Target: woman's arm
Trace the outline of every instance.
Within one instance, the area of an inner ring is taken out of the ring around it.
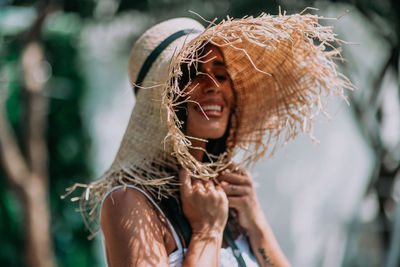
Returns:
[[[122,188],[114,191],[106,198],[102,206],[101,217],[101,225],[105,240],[107,261],[110,267],[155,266],[169,266],[168,255],[173,249],[174,245],[166,244],[165,239],[165,226],[162,222],[159,215],[154,209],[143,194],[136,190],[126,190]],[[213,182],[192,181],[187,172],[183,170],[179,173],[181,185],[181,199],[183,211],[192,227],[192,237],[182,266],[219,266],[219,254],[222,242],[223,231],[228,215],[228,201],[225,193],[221,187],[215,186]]]
[[[225,193],[220,186],[214,186],[214,181],[203,182],[199,180],[192,181],[186,170],[182,170],[179,174],[181,186],[180,188],[182,207],[183,211],[191,226],[192,230],[192,234],[191,239],[185,259],[182,266],[219,266],[220,251],[223,237],[223,231],[227,221],[228,215],[228,201]]]
[[[239,224],[245,229],[248,235],[251,247],[255,257],[261,266],[269,267],[290,266],[290,264],[284,255],[267,221],[259,203],[256,195],[251,177],[247,172],[238,173],[227,169],[221,173],[218,179],[221,183],[221,185],[227,195],[229,203],[229,207],[234,208],[237,212]]]
[[[168,257],[164,240],[163,226],[157,213],[143,194],[136,190],[120,188],[112,192],[105,200],[102,206],[101,215],[101,225],[105,240],[106,256],[109,267],[154,266],[169,266],[168,261]]]

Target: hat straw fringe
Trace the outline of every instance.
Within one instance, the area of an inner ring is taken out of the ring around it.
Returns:
[[[97,180],[87,185],[83,184],[77,184],[67,189],[67,193],[61,197],[65,198],[71,194],[79,188],[84,189],[80,196],[70,200],[79,200],[79,211],[84,219],[84,223],[91,233],[94,234],[98,231],[99,225],[97,218],[99,211],[99,205],[102,201],[105,194],[114,187],[120,185],[135,185],[141,187],[152,196],[155,200],[159,200],[163,197],[175,197],[179,183],[176,176],[172,176],[171,172],[178,172],[176,161],[172,162],[168,160],[153,159],[143,163],[139,166],[134,166],[117,168],[109,170],[105,173]]]
[[[175,133],[168,136],[174,144],[174,150],[180,163],[201,176],[209,175],[215,173],[215,169],[209,169],[206,164],[200,164],[192,157],[188,156],[188,142],[180,130],[181,125],[178,121],[174,112],[174,100],[184,96],[182,92],[178,87],[177,82],[181,74],[180,67],[183,62],[196,62],[196,56],[206,43],[212,43],[224,51],[225,48],[237,50],[235,53],[243,53],[254,70],[265,76],[272,76],[271,72],[265,70],[265,66],[259,66],[250,54],[252,47],[256,46],[262,53],[262,58],[267,52],[285,53],[282,47],[290,49],[293,61],[309,80],[301,81],[288,85],[285,79],[279,80],[273,77],[278,87],[286,90],[279,90],[282,105],[276,106],[275,115],[279,120],[269,120],[263,128],[262,124],[258,130],[251,129],[247,134],[243,128],[237,141],[236,148],[249,155],[243,157],[241,163],[245,166],[250,166],[258,160],[264,157],[271,157],[279,147],[286,144],[301,132],[308,133],[312,140],[316,140],[312,132],[313,118],[317,113],[322,113],[328,116],[324,109],[321,98],[329,95],[336,95],[345,100],[344,89],[355,89],[350,81],[342,74],[338,72],[334,60],[341,60],[341,48],[336,46],[343,42],[337,38],[332,26],[322,26],[317,21],[323,18],[316,15],[304,14],[271,16],[266,14],[262,14],[258,17],[247,17],[236,20],[229,18],[208,29],[197,38],[188,44],[176,55],[171,63],[170,76],[174,80],[170,85],[170,90],[165,91],[163,102],[174,120],[169,120],[169,129]],[[283,73],[290,70],[282,68],[279,64],[275,63],[277,70]],[[238,143],[252,143],[251,149]],[[171,90],[175,93],[174,99],[169,98]],[[305,61],[307,65],[303,68],[299,68]],[[283,138],[279,137],[284,133]],[[256,55],[260,57],[260,52]],[[272,115],[270,111],[268,115]]]

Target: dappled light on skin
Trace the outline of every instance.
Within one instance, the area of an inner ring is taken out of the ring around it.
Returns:
[[[102,229],[104,234],[107,258],[108,263],[110,267],[117,266],[168,266],[167,256],[177,248],[164,218],[140,192],[127,188],[120,188],[111,193],[109,197],[105,199],[102,209],[101,219]],[[130,248],[127,251],[126,247]]]

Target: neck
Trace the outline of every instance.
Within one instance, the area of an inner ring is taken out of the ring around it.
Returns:
[[[196,160],[201,162],[203,158],[204,153],[203,148],[205,151],[206,143],[199,140],[193,139],[191,140],[192,144],[192,147],[194,148],[190,148],[189,151],[192,156],[196,158]],[[202,149],[200,149],[201,147]]]

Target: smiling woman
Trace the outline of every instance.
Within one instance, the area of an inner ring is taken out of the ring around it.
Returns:
[[[203,63],[200,63],[198,73],[190,84],[185,89],[188,93],[188,100],[187,109],[186,134],[189,138],[194,137],[206,140],[211,139],[220,139],[228,130],[228,124],[233,111],[234,103],[234,96],[232,86],[232,82],[225,65],[223,55],[217,46],[207,45],[201,53],[204,54]],[[193,147],[206,149],[206,142],[197,139],[191,139]],[[199,149],[192,149],[190,154],[195,155],[197,160],[201,161],[203,157],[203,151]],[[226,142],[226,138],[220,141]]]
[[[185,18],[168,20],[152,27],[134,44],[129,60],[129,75],[136,92],[136,103],[127,129],[114,163],[101,179],[88,185],[81,199],[81,210],[90,223],[100,206],[100,223],[107,264],[113,266],[291,266],[279,246],[257,199],[251,176],[243,167],[253,163],[263,155],[272,153],[281,140],[288,141],[301,130],[311,134],[312,118],[315,114],[314,106],[321,108],[321,99],[324,94],[343,95],[343,88],[352,86],[345,77],[338,74],[332,59],[340,54],[338,50],[325,51],[324,45],[314,45],[314,38],[321,43],[337,41],[331,28],[319,26],[316,15],[273,16],[266,15],[222,22],[206,29],[196,21]],[[232,162],[233,154],[242,149],[245,157],[238,162]]]

